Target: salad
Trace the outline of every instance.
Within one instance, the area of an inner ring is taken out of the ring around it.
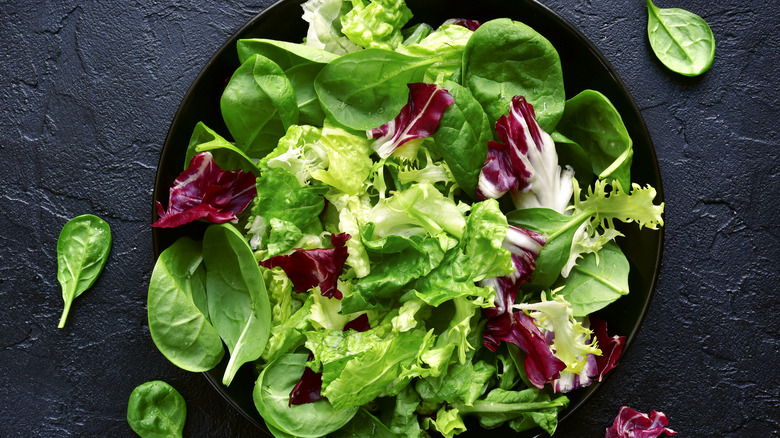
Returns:
[[[605,322],[591,315],[628,293],[629,262],[615,242],[621,235],[617,222],[655,229],[663,225],[663,204],[654,204],[655,189],[631,183],[632,142],[618,112],[603,94],[590,89],[566,100],[559,55],[549,41],[526,24],[504,18],[483,22],[457,18],[441,23],[407,25],[413,14],[402,0],[308,0],[301,15],[310,27],[303,43],[251,38],[236,43],[241,65],[227,83],[219,104],[228,133],[220,134],[201,122],[194,127],[183,170],[171,188],[167,207],[158,203],[157,227],[177,227],[196,221],[210,222],[200,242],[184,236],[160,254],[150,281],[148,304],[150,333],[159,350],[175,365],[193,372],[208,371],[228,357],[222,383],[229,386],[241,366],[257,373],[252,399],[270,431],[277,437],[458,435],[468,427],[509,427],[517,431],[540,427],[552,435],[569,392],[602,379],[617,363],[624,338],[608,334]]]

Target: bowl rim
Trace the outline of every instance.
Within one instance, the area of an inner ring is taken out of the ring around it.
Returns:
[[[164,177],[160,164],[173,146],[172,135],[182,120],[185,109],[192,99],[198,85],[226,50],[231,50],[240,36],[251,30],[283,4],[296,2],[301,4],[306,0],[278,0],[259,12],[229,36],[204,65],[184,95],[169,126],[163,145],[160,151],[154,183],[151,213],[152,223],[157,219],[156,199],[167,199],[160,194]],[[653,186],[657,192],[656,201],[665,203],[661,174],[656,151],[644,118],[633,96],[615,69],[598,47],[578,28],[557,12],[537,0],[522,0],[551,18],[580,41],[609,74],[625,97],[631,111],[637,115],[638,126],[637,130],[642,133],[643,141],[647,144],[650,157],[649,165],[652,177],[659,183]],[[631,348],[647,315],[652,299],[655,294],[660,274],[665,237],[665,226],[653,231],[658,234],[652,273],[648,279],[648,293],[641,306],[636,322],[629,333],[625,335],[626,340],[620,356],[622,361]],[[201,373],[210,384],[230,406],[238,411],[242,416],[268,436],[273,436],[261,422],[259,415],[248,412],[226,391],[219,378],[208,372]],[[586,388],[579,389],[581,395],[576,402],[568,405],[558,418],[558,424],[562,423],[581,408],[601,387],[603,382],[597,382]],[[161,252],[158,229],[150,226],[152,235],[152,246],[155,261]],[[546,436],[542,432],[537,437]]]

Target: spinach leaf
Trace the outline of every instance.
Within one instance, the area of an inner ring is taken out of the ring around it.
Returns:
[[[574,266],[565,282],[561,281],[560,285],[564,288],[557,293],[572,304],[572,309],[574,317],[582,317],[601,309],[629,292],[628,277],[630,269],[629,262],[616,243],[610,242],[597,253],[588,254]]]
[[[287,70],[294,66],[309,63],[326,64],[339,57],[332,53],[322,49],[306,45],[268,39],[240,39],[237,43],[237,50],[239,59],[242,64],[254,55],[261,55],[273,61],[283,70]]]
[[[593,212],[589,210],[570,216],[564,215],[550,209],[540,208],[515,210],[507,214],[508,223],[528,230],[539,232],[546,235],[547,241],[543,247],[537,260],[535,268],[528,286],[535,288],[546,288],[553,284],[560,274],[563,267],[569,259],[573,239],[578,228],[587,220],[591,218]]]
[[[182,396],[171,386],[167,383],[162,381],[151,381],[142,384],[135,388],[130,395],[127,410],[127,421],[132,429],[143,438],[170,438],[181,437],[186,419],[186,405]]]
[[[220,105],[223,118],[238,147],[251,157],[258,158],[263,156],[274,148],[278,139],[284,135],[286,129],[298,121],[298,108],[294,90],[290,81],[278,65],[264,56],[254,55],[241,65],[232,76],[221,97]]]
[[[648,16],[647,32],[651,47],[658,58],[666,67],[675,72],[687,76],[697,76],[708,70],[713,62],[715,53],[715,41],[714,36],[708,24],[699,16],[683,9],[675,8],[661,9],[655,6],[651,0],[647,0]]]
[[[362,438],[366,437],[387,438],[395,438],[396,436],[377,418],[365,409],[361,407],[350,422],[340,429],[328,436],[328,438]]]
[[[439,128],[434,135],[435,144],[433,148],[436,153],[442,157],[449,167],[456,181],[466,194],[476,200],[476,188],[480,173],[486,159],[488,148],[487,143],[493,139],[493,129],[489,118],[481,106],[468,89],[452,81],[447,81],[442,84],[449,91],[456,103],[446,109],[439,123]]]
[[[555,143],[556,151],[558,155],[558,161],[561,166],[570,165],[575,172],[574,174],[581,186],[588,186],[592,181],[594,176],[589,156],[581,146],[558,131],[554,131],[551,135],[551,137]]]
[[[250,158],[240,149],[225,139],[213,130],[206,126],[203,122],[199,122],[194,129],[187,150],[185,158],[185,170],[187,169],[193,157],[199,153],[207,151],[211,152],[217,165],[222,169],[227,171],[240,169],[254,174],[259,177],[260,171],[254,161]]]
[[[207,371],[217,365],[225,352],[219,335],[208,319],[208,304],[206,294],[206,273],[202,263],[201,244],[187,237],[182,237],[160,254],[151,277],[148,294],[148,319],[151,336],[155,344],[162,354],[175,365],[188,371],[197,372]]]
[[[106,263],[111,246],[112,238],[109,225],[103,220],[93,215],[80,215],[67,222],[61,231],[57,242],[58,280],[61,286],[64,303],[64,307],[58,327],[63,328],[69,313],[73,300],[93,285]]]
[[[533,105],[537,121],[544,131],[552,132],[564,110],[565,98],[563,79],[559,55],[550,42],[541,35],[525,24],[503,18],[486,22],[476,30],[466,45],[463,57],[463,85],[468,87],[476,99],[481,103],[491,120],[495,121],[508,112],[512,97],[523,96]]]
[[[301,379],[307,360],[308,354],[287,354],[267,366],[262,372],[258,378],[253,391],[253,400],[258,411],[267,423],[274,428],[293,436],[305,438],[310,437],[320,437],[337,430],[349,422],[358,411],[358,407],[340,410],[334,409],[328,400],[323,399],[310,403],[298,405],[289,405],[290,392]]]
[[[393,119],[407,102],[409,94],[407,84],[421,81],[428,66],[436,62],[438,58],[418,58],[382,49],[371,48],[344,55],[325,66],[315,80],[315,89],[326,114],[345,127],[357,130],[365,130],[378,127]]]
[[[206,278],[209,313],[214,327],[227,345],[230,352],[230,358],[223,377],[223,384],[229,385],[241,364],[258,359],[264,350],[270,334],[271,313],[269,300],[261,270],[255,259],[252,251],[240,232],[230,224],[210,225],[204,234],[203,245],[203,257],[207,273]]]
[[[631,187],[630,171],[633,154],[632,141],[619,113],[612,104],[603,94],[593,90],[585,90],[567,101],[565,110],[557,128],[559,132],[572,141],[578,144],[590,158],[591,166],[594,174],[600,179],[610,178],[619,181],[622,187]]]
[[[294,90],[299,111],[299,119],[297,123],[322,126],[325,116],[314,88],[314,80],[325,65],[339,57],[329,52],[321,49],[300,44],[263,39],[246,39],[238,41],[237,46],[239,57],[242,63],[255,54],[264,56],[278,64],[290,81]]]

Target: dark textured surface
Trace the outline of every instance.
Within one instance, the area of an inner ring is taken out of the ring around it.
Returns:
[[[5,213],[0,246],[0,437],[134,436],[125,419],[126,400],[133,388],[146,380],[165,379],[180,391],[188,403],[187,437],[257,437],[259,432],[222,400],[201,375],[186,373],[169,364],[152,344],[146,324],[146,290],[153,263],[149,224],[151,194],[160,147],[177,106],[200,69],[226,38],[270,2],[223,1],[89,2],[77,0],[40,3],[0,2],[0,176],[0,209]],[[582,30],[606,55],[630,89],[653,136],[662,171],[666,201],[666,243],[659,285],[648,316],[632,348],[592,400],[559,428],[556,437],[601,437],[622,404],[647,412],[653,409],[665,412],[680,436],[760,437],[777,436],[780,429],[780,294],[780,230],[777,225],[780,170],[778,155],[778,80],[780,7],[775,1],[657,1],[659,7],[682,7],[698,13],[710,23],[718,43],[715,63],[703,77],[690,79],[668,72],[654,59],[645,35],[646,14],[644,2],[550,0],[543,2]],[[109,221],[115,241],[106,269],[94,287],[75,301],[66,329],[56,329],[62,307],[54,257],[58,232],[68,218],[90,212]]]

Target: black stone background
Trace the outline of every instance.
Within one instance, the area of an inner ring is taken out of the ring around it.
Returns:
[[[203,376],[179,370],[167,362],[151,342],[146,322],[146,290],[154,262],[149,228],[153,181],[160,150],[176,108],[201,67],[231,34],[271,2],[243,0],[86,1],[82,0],[0,1],[0,317],[0,437],[133,437],[125,419],[127,397],[135,386],[148,380],[165,379],[180,391],[188,403],[187,437],[248,437],[261,435],[211,388]],[[632,348],[599,392],[555,433],[557,437],[601,437],[623,404],[645,412],[663,410],[681,437],[770,437],[780,431],[779,238],[778,81],[780,4],[775,0],[657,0],[660,7],[680,7],[696,12],[709,21],[717,40],[717,55],[710,72],[693,80],[670,73],[652,56],[646,36],[647,14],[643,0],[545,0],[546,4],[582,30],[610,60],[633,94],[652,134],[660,162],[666,198],[666,240],[660,282],[646,320]],[[98,215],[110,222],[115,242],[105,270],[93,288],[75,300],[66,329],[56,329],[62,306],[55,254],[58,232],[67,220],[84,212]]]

